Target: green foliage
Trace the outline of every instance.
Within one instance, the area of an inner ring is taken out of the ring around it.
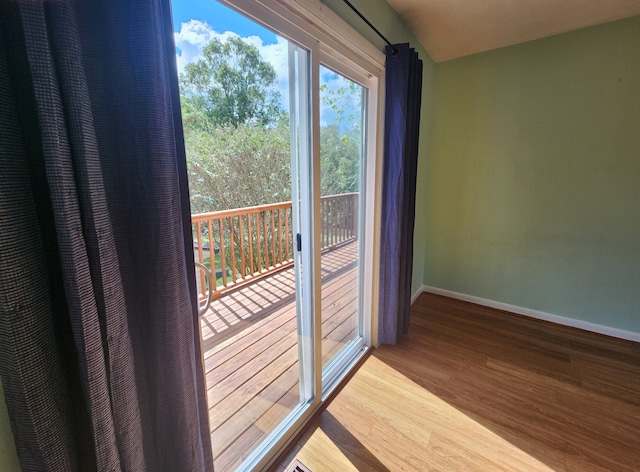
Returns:
[[[187,65],[180,77],[181,98],[186,124],[204,129],[210,129],[216,126],[230,126],[234,127],[251,122],[268,125],[278,120],[283,111],[279,105],[280,97],[274,86],[276,74],[272,65],[262,59],[257,48],[237,37],[231,37],[225,43],[214,38],[204,47],[203,58]]]
[[[202,59],[187,65],[180,77],[182,109],[190,184],[192,212],[199,213],[287,201],[291,199],[290,131],[287,115],[281,107],[279,95],[275,89],[276,74],[272,65],[262,59],[257,48],[236,37],[231,37],[225,43],[215,38],[205,46]],[[362,87],[345,79],[335,81],[339,76],[327,78],[334,84],[340,84],[338,88],[321,87],[321,99],[324,106],[332,109],[337,123],[322,127],[320,132],[321,164],[321,189],[323,195],[335,194],[358,191],[359,163],[361,152],[361,119]]]
[[[360,142],[357,135],[350,137],[342,133],[338,125],[329,125],[322,128],[320,136],[321,162],[321,191],[322,195],[338,194],[358,191],[359,176]]]
[[[188,64],[180,77],[181,97],[190,184],[192,211],[196,213],[243,207],[290,200],[290,167],[289,132],[287,118],[280,105],[280,97],[275,88],[276,73],[272,65],[262,59],[257,48],[237,37],[231,37],[225,43],[215,38],[204,47],[202,59]]]
[[[185,127],[185,138],[190,184],[192,209],[194,213],[244,207],[290,200],[291,175],[290,165],[289,128],[286,120],[282,120],[273,127],[266,128],[248,123],[236,126],[217,127],[208,132],[198,128]]]
[[[230,38],[226,43],[215,39],[205,47],[202,59],[187,65],[180,78],[182,109],[190,188],[192,213],[199,213],[254,206],[291,200],[291,161],[290,130],[288,116],[279,105],[280,99],[274,87],[276,75],[272,66],[261,58],[257,49],[238,38]],[[322,105],[331,109],[334,123],[320,128],[321,189],[323,195],[346,193],[359,191],[361,144],[361,117],[362,87],[336,75],[330,87],[323,86],[321,92]],[[194,238],[212,249],[220,245],[220,253],[210,255],[204,262],[213,272],[217,286],[222,283],[222,267],[224,263],[227,281],[231,281],[234,266],[236,274],[243,277],[256,268],[282,263],[292,257],[291,251],[280,256],[283,236],[266,223],[273,219],[279,229],[282,225],[280,212],[266,213],[261,224],[253,220],[254,231],[261,225],[261,231],[250,236],[245,232],[249,225],[247,217],[226,218],[221,227],[200,225]],[[261,248],[249,253],[250,240],[254,248]],[[335,211],[325,206],[325,215]],[[290,225],[292,218],[290,209],[287,217]],[[240,275],[244,261],[246,270]],[[240,220],[245,228],[240,232]]]
[[[320,87],[320,97],[322,105],[333,111],[335,123],[340,123],[342,127],[337,124],[330,124],[321,128],[320,135],[321,183],[321,191],[322,195],[338,194],[359,191],[361,147],[361,130],[363,91],[361,86],[335,73],[323,73],[324,82]],[[328,87],[327,83],[340,84],[337,88]]]

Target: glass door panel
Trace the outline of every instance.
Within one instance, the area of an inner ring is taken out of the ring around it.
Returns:
[[[360,315],[361,299],[361,265],[360,260],[361,200],[363,176],[362,165],[364,150],[364,124],[366,88],[324,66],[320,66],[320,145],[321,229],[322,365],[325,372],[347,347],[362,338]]]
[[[198,288],[202,300],[213,300],[200,319],[214,468],[224,471],[236,470],[250,456],[257,454],[275,433],[313,396],[313,341],[307,318],[308,267],[304,257],[312,251],[298,252],[295,235],[308,231],[309,220],[308,173],[309,153],[308,52],[228,8],[212,1],[206,9],[194,13],[206,14],[202,17],[175,18],[178,67],[191,196],[194,247],[200,274]]]

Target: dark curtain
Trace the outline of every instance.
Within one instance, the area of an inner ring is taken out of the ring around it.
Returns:
[[[24,471],[205,471],[213,468],[199,339],[189,205],[170,6],[169,0],[3,0],[0,4],[0,372],[20,462]]]
[[[380,272],[379,334],[379,342],[387,344],[395,344],[400,336],[408,333],[411,291],[413,249],[413,236],[415,217],[415,201],[422,81],[422,63],[414,49],[407,44],[386,47],[386,78],[384,166],[382,198],[382,222]]]

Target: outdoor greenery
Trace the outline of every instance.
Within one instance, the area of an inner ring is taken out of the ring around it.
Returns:
[[[219,126],[207,131],[185,127],[185,137],[190,183],[192,211],[196,213],[244,207],[290,200],[291,176],[290,171],[289,130],[287,122],[270,127],[244,123],[237,126]]]
[[[237,37],[230,37],[225,43],[214,38],[203,48],[203,58],[187,65],[181,79],[182,105],[186,123],[190,126],[208,130],[218,126],[227,126],[236,127],[241,124],[251,123],[255,125],[267,126],[278,121],[284,115],[280,103],[280,95],[274,87],[276,73],[272,65],[262,59],[257,48]]]
[[[358,191],[359,175],[359,160],[361,152],[361,108],[363,99],[361,87],[352,81],[339,81],[339,75],[322,67],[321,72],[326,78],[320,89],[320,98],[323,106],[333,111],[335,124],[331,124],[321,127],[320,140],[321,175],[321,187],[322,195],[338,194]],[[327,85],[331,82],[337,82],[342,84],[335,90]]]
[[[257,48],[237,37],[230,37],[225,43],[215,38],[205,46],[202,58],[187,65],[180,77],[181,97],[190,184],[192,212],[197,213],[287,201],[291,199],[290,146],[289,117],[281,105],[281,98],[276,88],[276,74],[273,66],[262,58]],[[321,128],[321,145],[322,195],[356,191],[360,150],[360,118],[345,114],[349,103],[360,99],[357,87],[343,87],[334,91],[324,85],[321,90],[323,105],[332,109],[340,125],[331,124]]]
[[[272,66],[261,58],[258,49],[236,37],[231,37],[226,43],[214,39],[204,47],[202,59],[187,65],[180,79],[188,168],[189,173],[192,211],[196,213],[243,207],[289,200],[291,182],[288,120],[280,104],[280,97],[275,87],[276,74]]]

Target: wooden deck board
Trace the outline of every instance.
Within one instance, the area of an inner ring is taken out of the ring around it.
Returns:
[[[299,376],[294,269],[287,269],[214,301],[201,321],[208,401],[214,454],[214,464],[217,470],[234,470],[246,457],[299,403]],[[358,308],[355,292],[357,273],[354,263],[357,252],[357,243],[350,243],[322,254],[321,267],[323,284],[322,291],[323,366],[357,335],[353,318]]]

